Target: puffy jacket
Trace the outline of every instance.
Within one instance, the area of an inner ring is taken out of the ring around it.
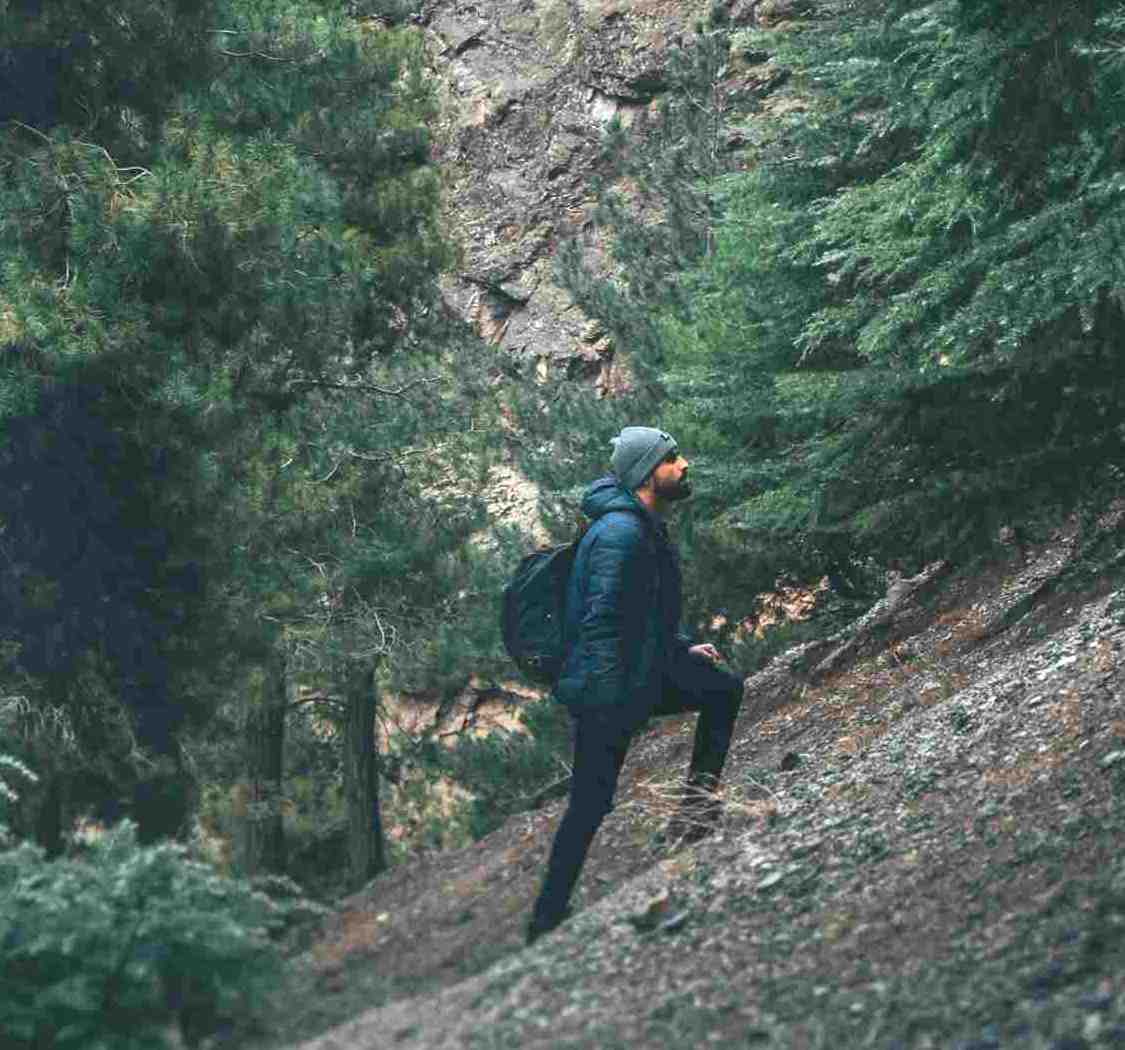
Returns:
[[[569,580],[565,629],[566,653],[555,696],[577,713],[582,708],[614,705],[639,722],[644,720],[658,701],[664,672],[676,661],[683,661],[691,644],[681,630],[682,580],[678,555],[669,540],[665,526],[611,476],[595,482],[584,496],[582,511],[593,522],[579,545]]]

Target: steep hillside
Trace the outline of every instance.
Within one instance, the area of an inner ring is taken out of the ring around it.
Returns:
[[[1075,1047],[1120,1045],[1125,1038],[1125,853],[1125,581],[1120,554],[1125,506],[1119,503],[1084,529],[1072,521],[1037,548],[1000,548],[992,563],[969,574],[938,565],[912,580],[897,580],[873,611],[836,637],[791,650],[750,680],[726,779],[727,813],[720,835],[677,851],[659,836],[690,745],[691,718],[656,721],[633,745],[615,810],[599,835],[580,886],[576,918],[532,949],[522,948],[522,928],[563,803],[520,816],[470,848],[404,865],[347,901],[308,958],[304,986],[278,1018],[278,1036],[308,1036],[352,1015],[354,1019],[302,1045],[303,1049],[724,1046],[823,1047]]]

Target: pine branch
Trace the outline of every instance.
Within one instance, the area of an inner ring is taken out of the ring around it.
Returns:
[[[403,398],[412,390],[420,386],[427,386],[442,382],[441,377],[426,377],[415,380],[395,389],[364,383],[342,383],[319,379],[304,379],[298,378],[289,380],[290,385],[296,385],[350,392],[374,393],[383,396]]]

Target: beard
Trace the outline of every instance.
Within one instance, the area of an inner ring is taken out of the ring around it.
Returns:
[[[685,474],[681,478],[674,480],[661,480],[653,479],[654,493],[661,498],[670,502],[679,501],[689,498],[692,493],[692,483]]]

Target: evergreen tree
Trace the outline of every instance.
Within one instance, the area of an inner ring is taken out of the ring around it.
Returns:
[[[5,10],[5,26],[34,48],[86,31],[89,53],[57,68],[59,97],[82,104],[36,126],[18,118],[0,129],[0,335],[6,345],[0,389],[3,541],[11,572],[0,634],[8,642],[6,676],[36,702],[68,712],[88,754],[99,747],[80,716],[93,678],[99,695],[127,704],[139,742],[168,761],[154,772],[151,757],[118,766],[102,794],[116,795],[129,780],[148,782],[131,804],[146,836],[180,827],[188,804],[179,741],[196,734],[287,645],[300,652],[386,631],[389,642],[450,599],[441,588],[464,576],[455,551],[472,525],[471,501],[440,494],[437,484],[451,468],[469,490],[466,463],[480,452],[482,389],[459,361],[475,348],[440,315],[434,280],[449,255],[436,227],[437,180],[428,166],[427,121],[434,115],[416,34],[350,15],[343,2],[180,2],[165,13],[140,2],[102,10],[80,0],[63,0],[32,17]],[[450,565],[432,587],[418,584],[442,560]],[[77,786],[67,812],[85,801]],[[149,101],[131,106],[130,90]]]
[[[769,57],[791,75],[784,90],[799,103],[764,110],[753,103],[725,115],[746,143],[737,171],[702,170],[690,190],[666,175],[667,157],[635,154],[674,217],[678,202],[706,198],[710,240],[680,264],[663,265],[657,294],[638,298],[635,289],[652,289],[653,237],[677,238],[676,223],[616,225],[620,277],[616,291],[585,295],[583,306],[611,320],[619,304],[646,309],[645,338],[631,341],[660,407],[648,410],[696,453],[693,562],[701,571],[696,607],[723,605],[739,617],[779,573],[862,575],[870,561],[911,565],[936,556],[964,557],[1016,516],[1069,505],[1092,483],[1118,484],[1122,429],[1121,99],[1125,66],[1117,41],[1125,10],[1116,0],[1071,3],[904,2],[823,4],[809,19],[770,32],[711,29],[695,46],[705,50],[712,34],[729,42],[729,59],[712,67],[718,79]],[[684,131],[683,147],[702,167],[714,140],[673,119]],[[669,112],[692,104],[691,93],[669,101]]]

